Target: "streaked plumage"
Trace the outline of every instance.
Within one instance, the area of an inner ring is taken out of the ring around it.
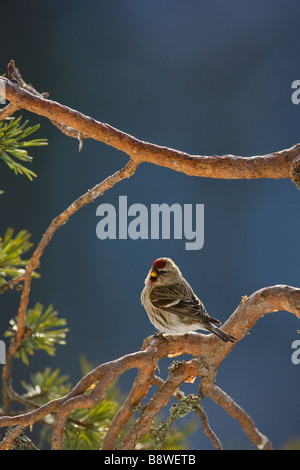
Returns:
[[[189,284],[183,277],[179,269],[170,258],[159,258],[153,264],[145,281],[145,286],[141,295],[141,301],[153,325],[160,331],[164,333],[176,335],[184,334],[201,329],[212,332],[225,342],[229,341],[234,342],[235,338],[225,333],[214,325],[221,324],[219,320],[209,316],[203,304],[195,294]]]

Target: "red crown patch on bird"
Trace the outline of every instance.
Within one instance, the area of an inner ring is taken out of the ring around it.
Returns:
[[[158,269],[163,269],[165,267],[166,263],[163,259],[158,259],[153,263],[153,267],[157,268]]]

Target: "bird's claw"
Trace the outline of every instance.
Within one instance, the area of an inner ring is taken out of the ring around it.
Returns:
[[[154,332],[153,335],[153,337],[158,338],[159,337],[163,337],[163,333],[159,332]]]

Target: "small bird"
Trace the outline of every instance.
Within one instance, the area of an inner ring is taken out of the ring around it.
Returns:
[[[208,314],[203,304],[195,294],[175,263],[169,258],[164,257],[155,260],[145,280],[145,286],[141,294],[141,302],[145,309],[151,322],[160,332],[173,335],[181,335],[201,329],[216,334],[223,342],[234,342],[237,340],[232,336],[227,334],[214,325],[222,323]]]

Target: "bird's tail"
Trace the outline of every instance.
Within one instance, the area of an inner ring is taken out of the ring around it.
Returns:
[[[222,331],[221,329],[210,323],[207,323],[205,326],[207,330],[219,337],[222,341],[227,342],[236,342],[236,338]]]

